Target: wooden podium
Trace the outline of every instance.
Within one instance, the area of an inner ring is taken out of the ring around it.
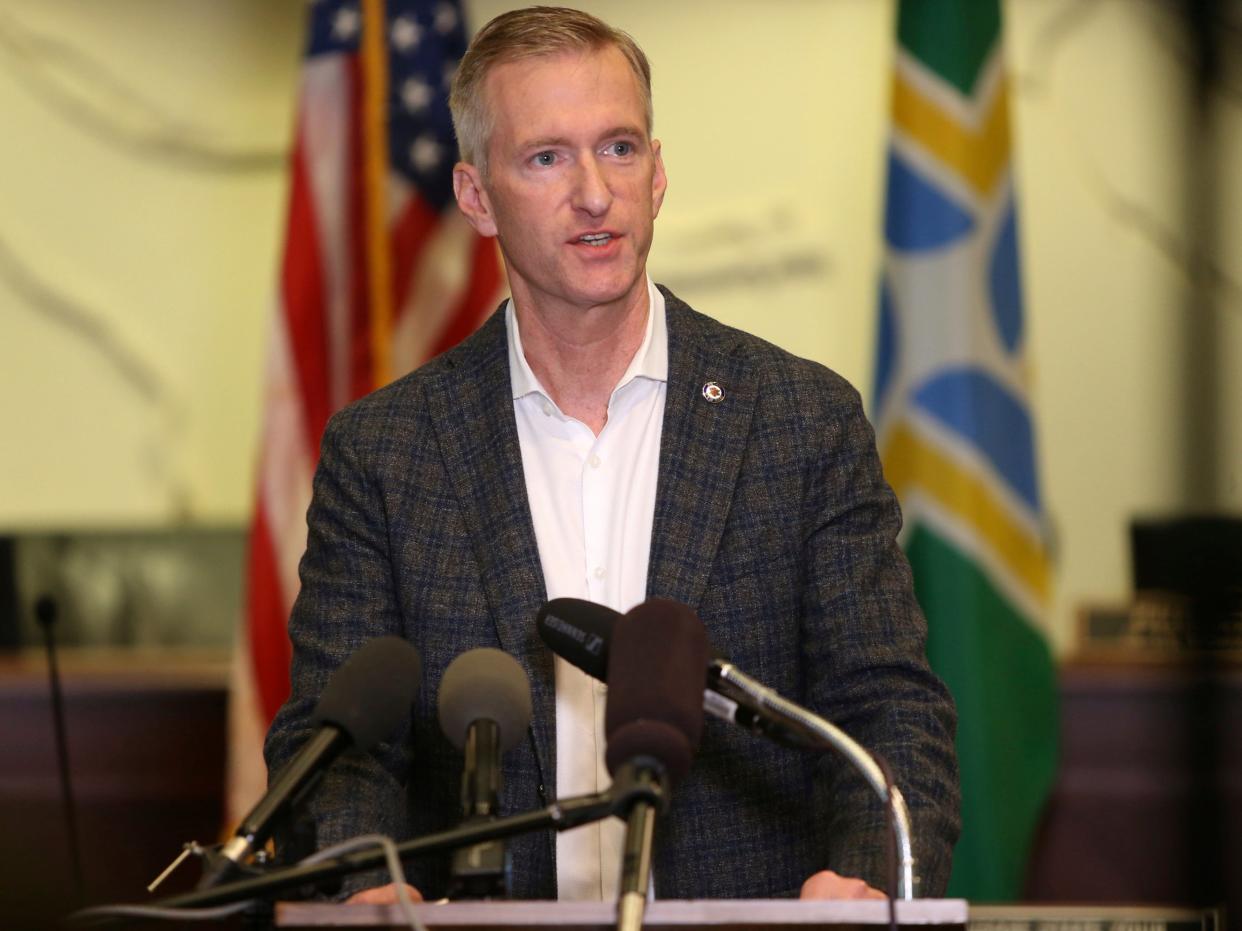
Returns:
[[[814,927],[888,925],[888,907],[886,901],[805,901],[781,899],[771,900],[657,900],[648,904],[643,927],[652,931],[742,931],[749,928],[764,931],[802,931]],[[469,902],[417,905],[416,910],[428,929],[453,929],[457,931],[501,931],[505,929],[549,928],[558,931],[612,931],[615,927],[615,904],[598,902],[515,901],[511,902]],[[343,905],[316,903],[278,903],[274,926],[285,929],[337,927],[408,928],[396,906]],[[898,923],[904,927],[926,926],[965,927],[968,919],[967,901],[958,899],[927,899],[896,902]]]

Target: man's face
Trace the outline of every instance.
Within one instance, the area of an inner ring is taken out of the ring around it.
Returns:
[[[593,52],[565,54],[498,65],[487,77],[486,97],[492,118],[487,179],[480,178],[472,166],[459,166],[455,180],[462,209],[481,234],[498,236],[516,300],[542,307],[587,307],[628,302],[645,290],[645,263],[666,184],[658,143],[648,139],[644,102],[637,79],[623,54],[612,47]],[[475,197],[462,187],[477,189]]]

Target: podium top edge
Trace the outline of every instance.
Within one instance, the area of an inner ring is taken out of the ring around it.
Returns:
[[[883,900],[830,901],[776,900],[656,900],[647,906],[643,928],[653,931],[701,928],[723,931],[743,928],[780,929],[832,925],[887,925],[889,905]],[[615,903],[595,902],[508,901],[504,902],[463,902],[417,905],[416,910],[428,928],[451,928],[457,931],[498,931],[509,928],[553,928],[562,931],[610,931],[616,927]],[[406,926],[396,906],[356,905],[347,906],[318,903],[278,903],[274,922],[277,928]],[[925,899],[896,902],[899,925],[964,927],[968,919],[968,902],[960,899]]]

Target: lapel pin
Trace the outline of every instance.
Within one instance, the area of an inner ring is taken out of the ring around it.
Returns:
[[[719,384],[713,381],[708,381],[703,385],[702,392],[703,397],[710,403],[718,403],[724,399],[724,391]]]

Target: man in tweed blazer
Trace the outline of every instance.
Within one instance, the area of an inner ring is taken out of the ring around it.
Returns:
[[[702,316],[662,289],[667,331],[667,371],[646,594],[682,601],[699,613],[714,645],[754,677],[833,721],[888,762],[911,810],[921,896],[942,893],[958,828],[953,704],[924,660],[925,628],[895,536],[901,521],[856,392],[832,372]],[[530,677],[535,711],[529,739],[506,756],[501,807],[509,813],[544,805],[555,796],[557,758],[553,659],[534,631],[533,617],[547,596],[514,412],[506,315],[498,313],[464,344],[336,415],[326,431],[314,491],[300,593],[290,623],[293,693],[270,730],[265,754],[274,772],[309,736],[308,716],[332,671],[369,638],[395,633],[412,641],[423,656],[423,689],[407,727],[370,754],[338,761],[310,804],[321,846],[366,832],[405,838],[448,827],[459,821],[461,758],[439,731],[434,702],[444,667],[463,650],[495,646],[517,657]],[[455,78],[455,119],[464,157],[455,178],[460,208],[481,233],[500,237],[527,361],[557,404],[598,434],[607,426],[609,394],[640,342],[649,307],[645,260],[665,184],[658,143],[650,139],[649,73],[615,31],[582,13],[529,11],[498,18],[480,33]],[[689,776],[679,785],[658,833],[654,871],[663,898],[867,894],[884,884],[885,827],[881,805],[841,759],[775,747],[711,719]],[[541,833],[512,840],[515,897],[556,898],[555,838]],[[546,37],[549,15],[580,31],[556,48],[482,61],[517,27]],[[409,879],[430,898],[444,892],[448,863],[442,858],[413,865]],[[458,100],[473,71],[491,111],[473,129]],[[563,338],[592,361],[588,376],[556,343]],[[536,144],[525,151],[517,128],[532,126]],[[554,132],[540,132],[543,113],[553,113]],[[588,234],[567,239],[561,226]]]

